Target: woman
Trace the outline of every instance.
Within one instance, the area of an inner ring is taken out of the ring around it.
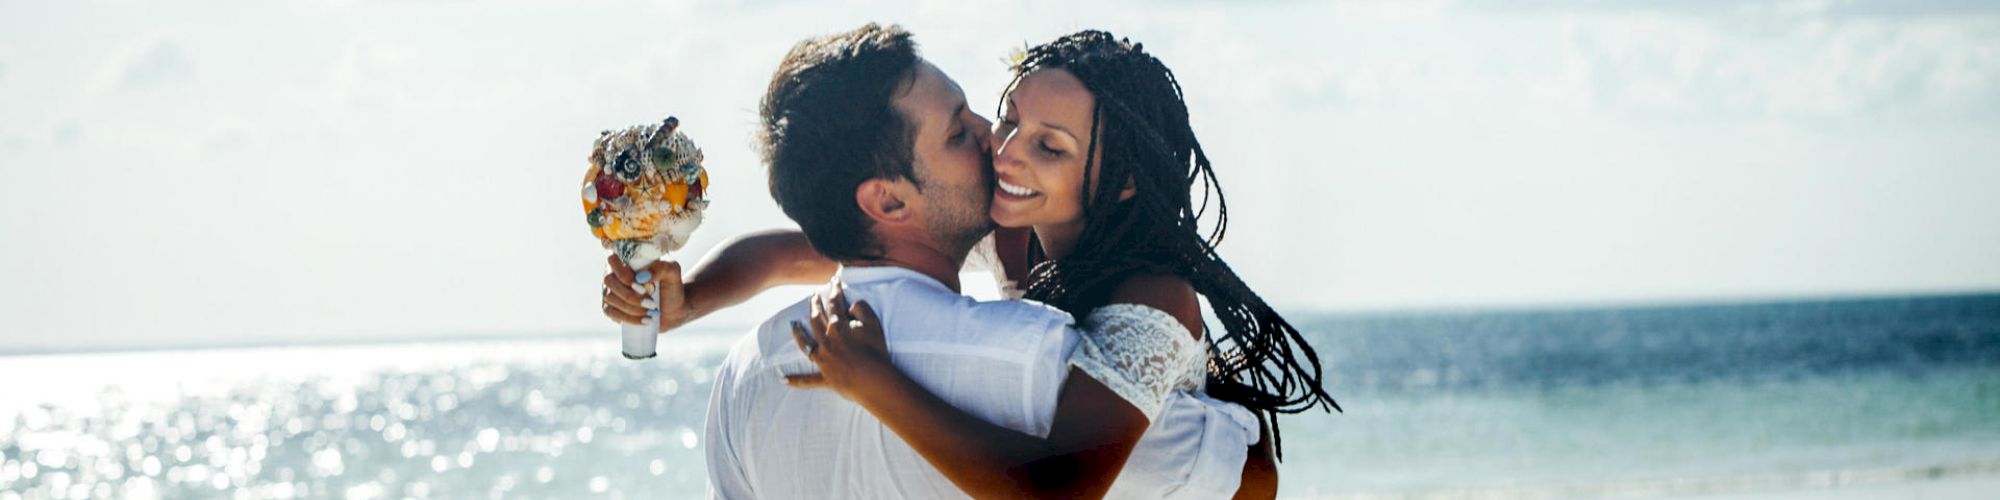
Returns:
[[[1084,333],[1050,436],[1043,438],[1001,429],[949,406],[899,372],[890,361],[876,318],[865,304],[846,305],[837,293],[816,302],[813,326],[795,325],[795,336],[822,373],[790,380],[795,387],[832,389],[868,409],[960,487],[975,496],[1082,496],[1161,497],[1178,491],[1146,488],[1172,482],[1190,459],[1161,435],[1191,432],[1189,419],[1223,419],[1240,405],[1256,411],[1270,439],[1248,438],[1262,449],[1248,456],[1238,496],[1274,496],[1276,478],[1267,453],[1276,449],[1275,413],[1294,413],[1333,402],[1320,386],[1318,360],[1296,331],[1245,286],[1212,251],[1226,227],[1226,212],[1208,160],[1192,134],[1178,84],[1166,67],[1139,47],[1100,31],[1084,31],[1031,49],[1015,66],[994,135],[996,188],[990,215],[1001,226],[992,249],[1012,278],[1025,272],[1025,297],[1059,307],[1082,319]],[[1225,329],[1210,346],[1198,296],[1205,297]],[[1204,238],[1195,226],[1212,193],[1216,200],[1216,229]],[[1116,403],[1086,412],[1067,402],[1084,394]],[[1203,207],[1196,209],[1189,191],[1197,177],[1203,180]],[[774,255],[775,259],[801,259],[795,251]],[[767,277],[744,281],[771,284]]]

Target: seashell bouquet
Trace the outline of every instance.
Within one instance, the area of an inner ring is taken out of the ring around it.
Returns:
[[[670,252],[680,249],[700,224],[709,202],[705,197],[709,183],[702,152],[679,128],[679,119],[670,116],[658,125],[643,125],[603,131],[593,145],[581,194],[586,220],[603,247],[612,251],[630,268],[639,271]],[[644,325],[623,325],[623,354],[633,360],[656,356],[657,319],[648,319]]]

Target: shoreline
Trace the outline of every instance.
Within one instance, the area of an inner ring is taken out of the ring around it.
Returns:
[[[1366,500],[1520,499],[1601,498],[1675,498],[1712,500],[1735,499],[1854,499],[1895,498],[1987,498],[1993,491],[2000,491],[2000,457],[1986,459],[1917,466],[1837,470],[1823,470],[1721,477],[1637,480],[1606,482],[1460,488],[1404,493],[1367,493],[1305,494],[1298,498]]]

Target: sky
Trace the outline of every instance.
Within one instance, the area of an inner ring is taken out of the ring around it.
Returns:
[[[710,218],[681,256],[693,261],[731,233],[790,225],[763,191],[763,172],[749,146],[756,101],[779,57],[797,40],[874,21],[904,24],[982,113],[994,110],[1009,50],[1089,27],[1133,38],[1175,70],[1230,203],[1230,232],[1221,254],[1265,298],[1287,312],[1564,306],[2000,290],[2000,43],[2000,4],[1972,1],[1690,1],[1538,1],[996,2],[516,2],[253,0],[0,2],[0,353],[614,332],[596,308],[604,252],[589,235],[576,197],[588,146],[598,130],[678,116],[707,153],[714,185]],[[752,323],[803,292],[786,288],[703,322],[710,327]]]

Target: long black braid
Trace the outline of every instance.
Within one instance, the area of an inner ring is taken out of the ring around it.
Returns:
[[[1277,413],[1297,413],[1317,407],[1341,409],[1322,386],[1320,361],[1304,337],[1253,291],[1214,253],[1227,229],[1227,207],[1210,162],[1193,133],[1181,89],[1173,73],[1141,46],[1097,30],[1076,33],[1027,50],[1013,67],[1014,79],[1005,91],[1011,93],[1023,77],[1037,70],[1061,68],[1073,74],[1095,98],[1089,147],[1102,149],[1102,165],[1087,153],[1083,178],[1103,180],[1088,188],[1084,204],[1085,226],[1071,254],[1048,261],[1035,240],[1030,243],[1030,260],[1037,263],[1027,277],[1026,297],[1059,307],[1079,317],[1107,303],[1116,285],[1139,273],[1171,275],[1186,279],[1207,302],[1224,329],[1219,336],[1205,327],[1204,337],[1210,339],[1207,390],[1211,396],[1245,406],[1260,415],[1278,445]],[[1215,209],[1213,229],[1203,237],[1197,223],[1208,211],[1212,200]],[[1130,179],[1137,192],[1130,200],[1118,200],[1125,179]],[[1194,205],[1191,190],[1199,179],[1203,197],[1199,208]]]

